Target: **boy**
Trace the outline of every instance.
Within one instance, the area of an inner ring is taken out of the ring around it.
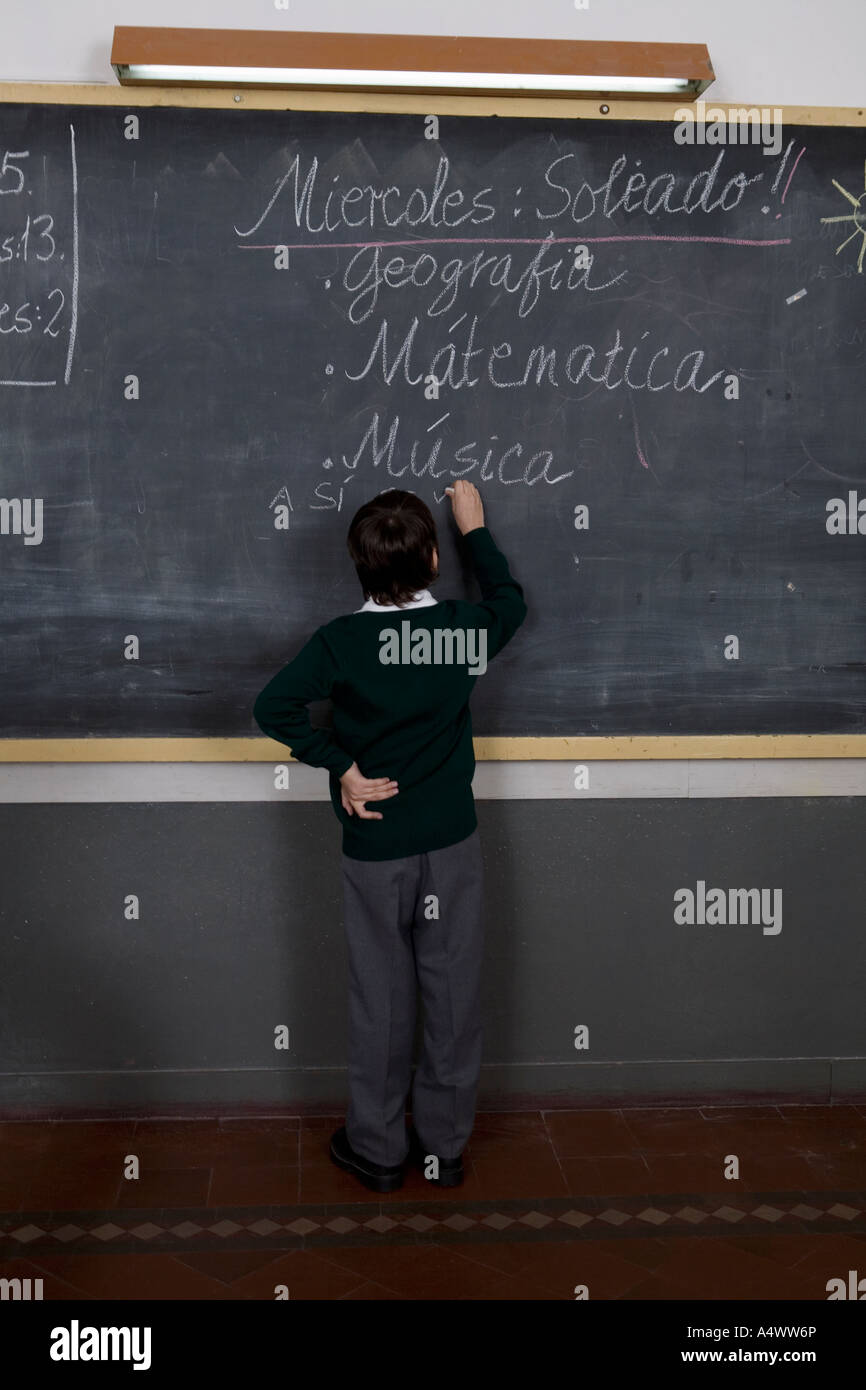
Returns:
[[[447,491],[481,589],[481,603],[434,599],[428,587],[438,578],[437,534],[432,513],[414,493],[393,489],[362,506],[351,523],[347,542],[365,596],[363,608],[320,627],[295,659],[272,679],[255,701],[254,718],[264,733],[289,746],[297,760],[329,769],[332,804],[344,828],[341,861],[349,968],[349,1103],[346,1124],[331,1137],[330,1158],[373,1191],[388,1192],[401,1186],[407,1159],[422,1165],[440,1186],[458,1186],[463,1177],[462,1152],[473,1127],[481,1058],[480,973],[483,943],[481,913],[482,864],[471,782],[475,765],[468,703],[478,675],[513,635],[527,614],[522,592],[487,529],[476,486],[460,479]],[[413,1132],[407,1135],[405,1109],[410,1085],[417,991],[424,1004],[423,1046],[412,1089]],[[333,733],[312,729],[305,706],[330,695],[334,709]]]

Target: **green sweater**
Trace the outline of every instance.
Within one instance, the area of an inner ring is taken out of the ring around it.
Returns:
[[[482,593],[481,603],[448,600],[401,610],[364,611],[342,616],[317,629],[298,655],[271,680],[255,701],[254,718],[264,733],[290,747],[296,760],[329,770],[331,801],[343,828],[343,852],[352,859],[381,860],[410,856],[454,845],[472,833],[477,824],[471,785],[475,766],[469,700],[484,664],[505,646],[526,616],[523,592],[485,526],[469,532],[464,539]],[[355,762],[366,778],[389,777],[400,784],[394,797],[367,804],[370,810],[381,812],[383,820],[364,820],[343,810],[339,777]],[[312,728],[306,705],[330,697],[334,706],[333,731]]]

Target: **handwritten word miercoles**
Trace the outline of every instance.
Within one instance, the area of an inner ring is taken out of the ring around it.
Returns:
[[[312,233],[334,232],[340,229],[414,227],[422,226],[454,228],[465,224],[478,225],[494,218],[495,207],[483,199],[493,188],[484,188],[474,193],[467,208],[467,195],[457,187],[446,194],[450,171],[450,160],[441,156],[430,188],[415,186],[407,190],[397,185],[333,186],[324,195],[319,187],[319,160],[313,155],[302,183],[301,158],[299,153],[293,160],[258,219],[246,229],[235,227],[238,236],[249,237],[260,228],[285,189],[290,189],[295,225]]]

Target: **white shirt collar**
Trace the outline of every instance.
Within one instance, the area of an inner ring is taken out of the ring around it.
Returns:
[[[437,601],[427,589],[416,594],[412,600],[403,605],[380,604],[371,599],[366,600],[365,604],[355,612],[376,612],[399,611],[426,606],[436,605]]]

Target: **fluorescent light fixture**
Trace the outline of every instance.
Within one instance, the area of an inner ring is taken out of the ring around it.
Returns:
[[[652,97],[696,97],[714,80],[705,46],[505,39],[443,38],[416,36],[331,34],[116,27],[111,62],[122,84],[300,88],[341,90],[580,96],[625,94]]]
[[[589,93],[603,89],[611,92],[675,94],[690,93],[689,79],[582,76],[566,74],[525,76],[517,74],[437,72],[435,76],[437,85],[458,90],[499,90]],[[258,85],[300,87],[339,87],[349,75],[345,69],[240,68],[144,64],[130,64],[124,68],[124,77],[131,82],[203,84]],[[350,75],[353,84],[377,90],[391,86],[429,88],[431,73],[427,71],[404,72],[395,70],[367,71],[353,70]]]

